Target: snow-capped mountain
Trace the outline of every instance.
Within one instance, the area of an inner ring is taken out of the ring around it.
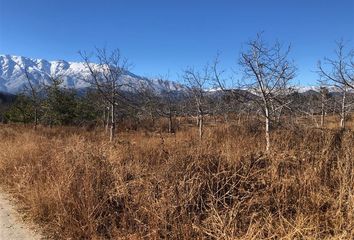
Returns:
[[[38,84],[43,82],[49,84],[50,80],[50,76],[59,76],[63,81],[63,87],[79,89],[83,89],[89,87],[89,83],[83,80],[90,77],[90,74],[88,70],[82,62],[68,62],[63,60],[49,61],[42,59],[35,59],[21,56],[7,55],[0,55],[0,92],[15,94],[19,93],[28,83],[26,78],[25,69],[27,69],[30,78],[33,83]],[[165,81],[157,79],[150,79],[138,76],[130,72],[129,72],[122,78],[131,85],[138,88],[147,84],[158,94],[164,90],[181,91],[185,91],[186,87],[180,84],[170,81]],[[320,90],[319,86],[297,86],[296,89],[299,93],[305,93],[310,91],[319,92]],[[221,89],[214,88],[216,89],[206,89],[206,92],[215,93],[221,92]],[[328,88],[330,92],[338,92],[337,88],[330,86]]]
[[[50,76],[59,76],[63,81],[63,87],[79,89],[83,89],[89,87],[89,84],[83,79],[87,79],[90,75],[88,70],[82,62],[68,62],[63,60],[49,61],[42,59],[34,59],[21,56],[5,55],[0,55],[0,92],[5,92],[15,94],[21,91],[25,87],[28,82],[26,77],[25,68],[29,74],[30,79],[36,84],[43,82],[48,84],[50,80]],[[183,86],[175,82],[144,78],[128,72],[128,73],[124,75],[123,79],[131,85],[140,86],[147,83],[157,92],[160,92],[166,89],[176,91],[183,90]]]
[[[300,93],[304,93],[313,91],[314,92],[318,92],[318,94],[321,90],[321,87],[319,86],[302,86],[295,88],[296,91]],[[335,92],[333,93],[340,92],[340,88],[339,90],[338,87],[334,86],[325,86],[328,90],[330,92]],[[351,89],[347,90],[350,91],[350,90]]]

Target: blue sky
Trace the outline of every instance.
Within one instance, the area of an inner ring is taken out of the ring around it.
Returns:
[[[63,59],[69,61],[77,61],[81,59],[77,53],[80,50],[90,51],[95,47],[119,48],[133,65],[131,71],[139,75],[151,77],[168,74],[172,80],[179,80],[178,76],[186,66],[201,66],[212,59],[220,51],[222,68],[229,70],[227,73],[231,75],[231,67],[237,74],[239,53],[244,43],[258,32],[264,31],[264,37],[269,41],[279,40],[284,43],[292,43],[292,56],[299,70],[295,82],[304,85],[316,84],[317,75],[314,71],[318,60],[333,53],[335,41],[341,38],[345,39],[349,47],[354,48],[354,0],[257,0],[251,1],[203,0],[152,0],[148,1],[140,0],[119,1],[99,0],[63,0],[59,1],[39,0],[0,0],[0,53],[26,56],[51,60]]]

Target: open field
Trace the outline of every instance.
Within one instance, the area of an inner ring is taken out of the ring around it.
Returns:
[[[0,240],[263,240],[354,240],[354,0],[256,1],[85,1],[62,0],[51,4],[47,1],[0,0]]]
[[[325,129],[295,127],[271,132],[272,151],[266,154],[260,150],[264,148],[263,128],[254,123],[224,124],[218,126],[208,124],[202,144],[198,139],[196,128],[183,126],[176,134],[142,131],[121,131],[114,143],[109,143],[105,133],[100,129],[90,131],[70,127],[40,128],[36,131],[26,126],[0,126],[0,181],[5,189],[18,199],[22,210],[36,223],[43,227],[47,235],[55,239],[277,239],[352,239],[354,235],[354,136],[353,130]]]

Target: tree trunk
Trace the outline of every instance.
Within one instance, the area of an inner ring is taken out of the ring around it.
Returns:
[[[108,133],[109,126],[110,122],[110,108],[108,107],[106,108],[105,109],[105,113],[107,110],[107,113],[105,117],[105,132]]]
[[[106,109],[104,106],[103,111],[103,117],[102,115],[103,123],[103,128],[105,128],[106,124]]]
[[[199,139],[202,140],[203,134],[203,117],[201,114],[198,116],[199,122]]]
[[[270,148],[270,132],[269,134],[270,128],[270,120],[269,111],[268,107],[265,107],[265,130],[266,146],[266,151],[269,152]]]
[[[342,101],[341,112],[341,116],[340,127],[344,129],[346,124],[346,111],[345,107],[346,101],[346,90],[343,91]]]
[[[280,107],[280,108],[277,115],[277,123],[280,124],[281,122],[281,118],[283,107]]]
[[[171,112],[169,112],[169,116],[168,121],[169,119],[168,128],[168,132],[171,133],[172,133],[172,116]]]
[[[319,128],[320,127],[318,123],[318,121],[315,115],[314,116],[314,112],[312,109],[311,113],[311,117],[314,122],[315,123],[317,128]]]
[[[115,129],[116,125],[115,118],[115,107],[113,102],[111,105],[111,119],[110,134],[110,141],[112,142],[114,140],[115,134]]]
[[[224,115],[224,121],[227,125],[228,123],[228,114],[226,112]]]
[[[37,108],[35,108],[34,115],[35,126],[34,127],[35,131],[37,129],[38,121],[38,112]]]
[[[325,108],[324,103],[322,100],[321,109],[321,123],[320,124],[322,128],[324,126],[325,112]]]

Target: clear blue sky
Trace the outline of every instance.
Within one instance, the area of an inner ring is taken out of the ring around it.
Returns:
[[[264,37],[271,41],[278,39],[282,42],[293,44],[292,55],[299,70],[296,82],[305,85],[315,83],[317,76],[314,72],[317,60],[332,53],[335,41],[344,37],[350,47],[354,48],[354,0],[257,0],[251,1],[199,0],[139,0],[114,1],[104,0],[63,0],[59,1],[41,0],[0,0],[0,53],[26,56],[51,60],[63,59],[69,61],[79,61],[78,50],[91,50],[96,47],[120,48],[122,52],[133,64],[132,72],[141,75],[151,77],[170,72],[170,77],[174,80],[178,80],[178,74],[188,65],[199,66],[210,60],[220,51],[223,69],[233,68],[237,72],[237,62],[242,43],[255,36],[257,32],[264,31]]]

